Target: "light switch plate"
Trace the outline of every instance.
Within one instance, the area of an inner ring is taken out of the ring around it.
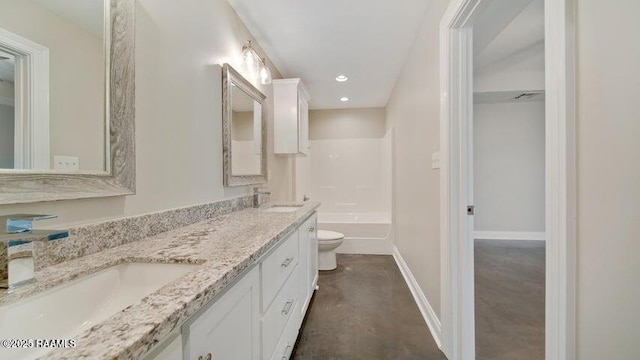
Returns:
[[[54,156],[54,170],[64,170],[79,171],[79,158],[70,156]]]
[[[440,169],[440,153],[438,152],[432,154],[432,169]]]

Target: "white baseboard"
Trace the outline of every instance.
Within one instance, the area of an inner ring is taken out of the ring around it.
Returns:
[[[394,245],[393,250],[393,256],[410,290],[436,343],[441,350],[441,323],[434,311],[409,268],[396,247]]]
[[[336,249],[336,253],[345,254],[356,254],[379,255],[393,255],[393,244],[389,238],[345,238],[343,244]]]
[[[544,241],[546,237],[544,232],[522,232],[500,231],[474,231],[474,239],[493,240],[539,240]]]

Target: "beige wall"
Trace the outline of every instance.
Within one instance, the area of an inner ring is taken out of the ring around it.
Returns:
[[[640,2],[633,0],[604,1],[598,0],[577,0],[577,61],[578,65],[577,84],[578,118],[577,122],[578,178],[578,304],[577,312],[578,330],[578,359],[585,360],[613,359],[620,360],[638,359],[640,355],[640,237],[640,121],[640,68],[640,43],[631,34],[640,34],[640,23],[636,20],[640,10]]]
[[[51,148],[50,155],[52,164],[54,155],[72,156],[79,157],[80,170],[104,170],[104,58],[103,39],[37,5],[30,1],[20,0],[3,0],[0,5],[0,27],[48,48],[50,52],[50,130]]]
[[[6,81],[0,81],[0,97],[8,98],[9,99],[13,99],[15,94],[14,86],[13,83]]]
[[[254,112],[244,111],[232,111],[232,123],[231,136],[232,140],[253,141],[254,135]]]
[[[379,138],[382,138],[385,134],[385,108],[359,108],[357,109],[314,110],[311,110],[309,116],[309,134],[310,140],[333,139]]]
[[[414,46],[394,88],[387,106],[386,116],[387,126],[395,131],[393,198],[393,207],[396,245],[432,306],[436,314],[440,313],[439,178],[439,171],[431,169],[431,154],[439,150],[439,22],[450,0],[433,0],[425,20],[417,36]]]
[[[137,192],[136,196],[5,206],[0,206],[0,214],[26,212],[59,214],[59,219],[44,225],[81,223],[145,213],[206,202],[249,193],[249,187],[224,188],[222,184],[222,146],[221,67],[217,64],[223,60],[237,64],[244,41],[254,39],[225,0],[195,0],[184,2],[165,0],[138,0],[137,4],[136,25],[136,146]],[[286,196],[290,180],[288,158],[273,156],[273,107],[270,87],[258,86],[267,97],[265,104],[267,112],[269,165],[274,176],[269,184],[276,200]],[[276,70],[272,68],[275,77],[280,77]]]

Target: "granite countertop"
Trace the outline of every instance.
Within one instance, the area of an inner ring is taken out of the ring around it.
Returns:
[[[177,280],[170,283],[131,306],[75,337],[77,344],[75,348],[51,351],[40,359],[138,359],[204,306],[254,264],[290,232],[307,219],[321,205],[316,202],[307,202],[297,211],[289,213],[277,213],[251,208],[216,217],[191,225],[46,268],[36,273],[36,283],[13,293],[0,294],[0,305],[8,304],[38,293],[55,286],[121,263],[133,262],[202,264],[194,270]]]

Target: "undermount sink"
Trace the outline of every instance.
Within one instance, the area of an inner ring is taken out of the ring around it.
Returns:
[[[285,213],[298,211],[304,205],[296,204],[290,204],[286,205],[272,205],[270,206],[266,209],[264,211],[268,212]]]
[[[75,339],[78,334],[141,300],[146,296],[195,269],[198,265],[178,264],[123,263],[59,286],[20,301],[0,307],[0,339]],[[52,349],[9,349],[1,348],[0,359],[33,359],[46,353]]]

